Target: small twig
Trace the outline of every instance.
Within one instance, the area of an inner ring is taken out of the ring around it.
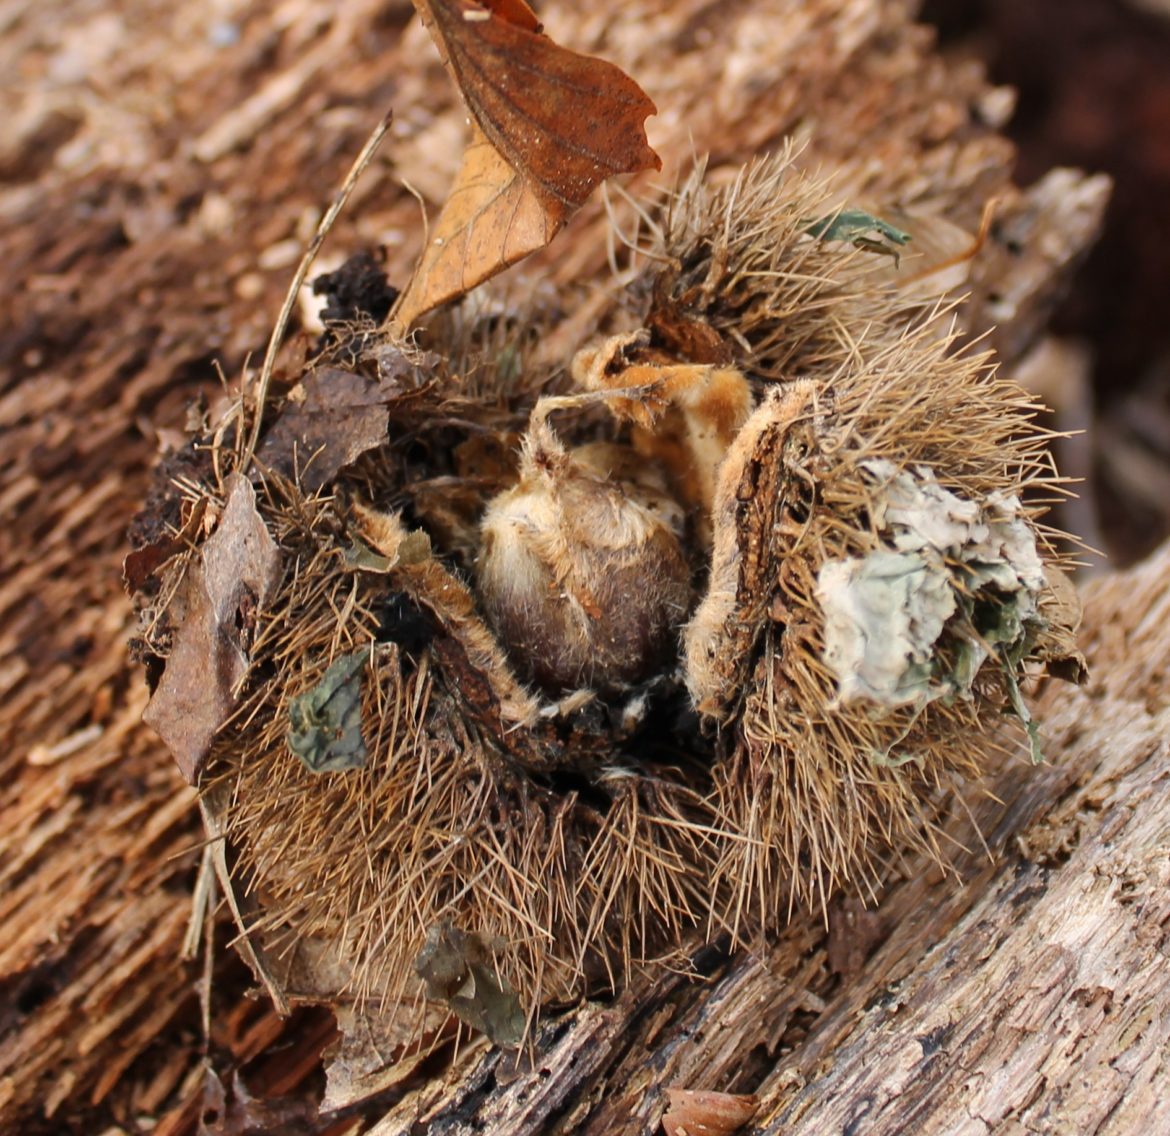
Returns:
[[[215,855],[211,843],[204,847],[192,900],[192,907],[181,955],[188,962],[197,956],[202,944],[204,955],[203,969],[198,985],[204,1056],[208,1054],[211,1041],[211,1004],[214,969],[214,933],[215,929],[216,873]]]
[[[404,178],[400,178],[399,182],[406,191],[415,199],[419,206],[421,220],[423,227],[423,234],[422,247],[426,248],[429,244],[429,222],[424,196],[411,183]]]
[[[192,961],[198,954],[203,934],[203,925],[208,912],[214,890],[214,863],[211,853],[211,843],[206,843],[203,848],[199,871],[192,897],[192,906],[180,956],[186,961]],[[186,849],[179,855],[186,855]],[[179,858],[173,855],[171,859]]]
[[[204,921],[204,968],[199,990],[204,1053],[205,1057],[209,1054],[212,1040],[212,999],[215,965],[215,875],[213,870],[209,890],[209,902]]]
[[[901,289],[910,284],[929,277],[972,259],[981,251],[987,239],[996,210],[1003,200],[1003,196],[995,195],[985,203],[981,216],[980,226],[977,234],[965,249],[936,264],[927,267],[898,280],[896,286]]]
[[[254,419],[250,439],[244,452],[240,468],[245,470],[251,462],[259,439],[265,402],[278,351],[293,308],[309,270],[333,224],[348,200],[360,177],[372,159],[383,139],[392,120],[392,111],[387,113],[372,132],[350,169],[343,184],[336,194],[300,261],[269,341],[254,398]]]
[[[225,835],[218,819],[212,812],[205,800],[200,799],[200,807],[206,831],[215,839],[208,846],[218,880],[239,933],[237,942],[239,950],[267,991],[277,1012],[284,1018],[290,1014],[290,1007],[279,984],[270,973],[261,956],[252,943],[246,923],[234,891],[225,851]]]

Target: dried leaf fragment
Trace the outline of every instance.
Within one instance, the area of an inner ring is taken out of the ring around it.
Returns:
[[[367,750],[361,731],[361,676],[370,653],[363,649],[341,657],[331,664],[317,684],[291,701],[289,708],[290,727],[287,736],[289,746],[311,772],[317,773],[340,771],[363,767],[367,758]]]
[[[168,536],[130,552],[123,560],[123,582],[128,594],[132,595],[139,591],[150,577],[163,565],[179,553],[184,547],[182,541],[174,537]]]
[[[185,779],[194,784],[215,734],[234,710],[237,687],[248,670],[247,637],[258,609],[263,607],[279,579],[280,552],[256,509],[254,489],[245,477],[235,473],[227,479],[228,496],[219,526],[203,547],[201,556],[190,566],[174,610],[179,614],[179,627],[164,673],[142,717],[168,745]]]
[[[974,680],[984,663],[995,656],[1006,680],[1012,705],[1036,740],[1017,688],[1016,666],[1047,628],[1039,606],[1048,585],[1033,530],[1028,525],[1018,498],[995,492],[982,502],[963,499],[940,485],[927,467],[901,470],[887,460],[870,460],[861,467],[876,484],[871,511],[875,526],[892,547],[878,548],[864,556],[826,562],[819,571],[816,594],[825,616],[824,659],[838,682],[838,703],[865,701],[875,716],[904,705],[919,709],[937,698],[972,698]]]
[[[418,316],[444,302],[459,297],[483,281],[549,243],[563,223],[564,216],[545,210],[531,185],[502,157],[474,123],[472,136],[450,194],[415,273],[394,314],[403,328],[408,327]]]
[[[310,373],[295,391],[261,445],[258,456],[262,464],[290,478],[295,477],[305,493],[313,494],[333,479],[339,470],[386,440],[390,414],[389,405],[410,390],[397,380],[374,381],[363,375],[330,366]]]
[[[342,999],[331,1006],[341,1036],[324,1052],[326,1087],[320,1106],[322,1112],[332,1113],[385,1093],[412,1080],[418,1073],[419,1066],[433,1054],[433,1044],[450,1018],[444,1007],[430,1008],[420,1029],[411,1015],[402,1013],[400,1006],[382,1007],[368,1003],[360,1007]],[[420,991],[423,983],[417,980]]]
[[[750,1122],[758,1108],[758,1099],[753,1095],[678,1089],[666,1089],[670,1107],[662,1119],[662,1126],[665,1136],[729,1136]]]
[[[660,167],[660,160],[647,143],[644,121],[656,108],[639,86],[615,65],[562,48],[540,33],[534,14],[519,0],[485,3],[474,0],[414,0],[473,116],[472,137],[454,186],[412,280],[393,314],[399,325],[406,329],[420,314],[456,297],[549,242],[601,181],[613,175]]]
[[[207,503],[202,499],[192,510],[181,531],[174,535],[167,535],[131,551],[123,560],[123,582],[129,595],[133,595],[144,587],[146,583],[161,567],[187,547],[199,531],[207,511]]]
[[[509,1047],[518,1045],[524,1034],[525,1016],[517,996],[497,971],[491,960],[488,946],[480,935],[462,931],[448,923],[429,931],[426,942],[415,960],[415,970],[426,982],[428,996],[447,1005],[465,1023],[487,1035],[494,1044]]]

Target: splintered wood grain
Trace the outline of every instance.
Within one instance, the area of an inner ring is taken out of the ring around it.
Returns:
[[[204,1099],[196,965],[179,961],[201,836],[190,792],[140,718],[146,690],[123,645],[134,627],[119,581],[127,524],[144,497],[151,467],[196,394],[217,395],[216,362],[230,381],[260,354],[299,250],[368,132],[393,105],[393,132],[325,247],[333,263],[362,245],[384,246],[393,282],[405,281],[425,229],[408,180],[433,218],[460,163],[466,115],[407,0],[194,5],[168,0],[66,0],[54,5],[0,4],[0,100],[0,684],[0,1130],[97,1132],[110,1123],[192,1133]],[[1028,329],[1010,348],[1024,353],[1042,325],[1047,298],[1089,238],[1102,191],[1074,178],[1044,212],[1009,189],[1010,148],[995,131],[1010,100],[988,87],[977,67],[945,64],[910,20],[910,0],[609,0],[589,6],[550,0],[539,13],[557,42],[605,57],[632,75],[659,105],[647,128],[668,185],[695,154],[711,151],[714,178],[793,132],[807,140],[806,166],[842,167],[842,193],[873,205],[927,203],[973,231],[987,197],[1006,191],[1005,221],[1035,219],[1040,261],[998,237],[972,270],[977,292],[1010,297],[1012,311],[972,308],[971,323]],[[907,874],[877,915],[842,911],[852,933],[827,938],[817,919],[799,921],[776,943],[714,966],[706,985],[639,976],[613,1005],[584,1007],[557,1023],[546,1076],[495,1079],[494,1057],[464,1046],[448,1074],[400,1087],[366,1112],[383,1132],[405,1131],[426,1115],[438,1131],[470,1131],[481,1111],[501,1131],[653,1132],[670,1086],[748,1091],[765,1084],[772,1110],[801,1107],[791,1088],[849,1038],[859,1011],[844,994],[917,973],[922,953],[964,917],[995,873],[960,816],[962,883]],[[606,221],[601,203],[590,203],[549,251],[503,276],[497,294],[508,300],[566,282],[594,288],[605,278]],[[992,846],[1006,856],[1026,819],[1063,796],[1098,758],[1076,749],[1073,762],[1036,776],[1018,768],[996,783],[1005,807],[975,803]],[[263,1026],[269,1083],[292,1095],[313,1093],[323,1034],[297,1019]],[[213,1004],[213,1057],[227,1074],[263,1056],[224,1027],[241,1009],[242,972],[221,958]],[[861,974],[844,983],[830,964],[851,937]],[[1061,830],[1075,846],[1100,816],[1090,809]],[[1141,660],[1126,659],[1136,687],[1156,702],[1166,685],[1137,676]],[[1123,636],[1129,612],[1123,601],[1095,636]],[[1142,624],[1133,651],[1156,651],[1159,628]],[[565,359],[591,326],[583,319],[564,340]]]

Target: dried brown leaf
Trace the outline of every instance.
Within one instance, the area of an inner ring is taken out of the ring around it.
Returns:
[[[183,549],[183,543],[175,537],[164,537],[159,540],[131,552],[123,559],[123,582],[128,594],[132,595],[139,591],[154,573]]]
[[[182,529],[176,536],[166,535],[130,552],[123,560],[123,582],[128,594],[133,595],[143,588],[148,580],[165,564],[181,552],[195,536],[203,522],[206,511],[206,500],[201,500],[193,509]]]
[[[256,509],[254,489],[245,477],[234,473],[228,480],[228,496],[219,526],[203,547],[201,556],[190,565],[175,611],[183,613],[162,678],[142,717],[169,747],[183,775],[194,784],[215,734],[235,709],[235,690],[248,668],[247,639],[256,611],[265,604],[279,578],[280,552]]]
[[[436,232],[394,314],[404,329],[424,312],[463,293],[550,241],[601,180],[620,173],[660,167],[660,161],[647,142],[643,121],[656,109],[638,85],[613,64],[564,49],[541,34],[535,17],[521,0],[414,0],[474,118],[471,141],[452,193],[437,222]]]
[[[756,1096],[710,1091],[700,1091],[677,1089],[667,1089],[669,1107],[661,1122],[665,1136],[729,1136],[747,1124],[754,1116],[759,1105]]]
[[[461,167],[431,239],[393,317],[407,328],[418,316],[444,302],[459,297],[478,284],[550,242],[563,223],[564,210],[546,211],[532,186],[514,170],[473,123],[472,136]]]
[[[389,404],[415,390],[407,381],[395,379],[376,381],[363,375],[330,366],[310,373],[298,386],[262,443],[258,456],[262,465],[287,477],[295,477],[304,492],[313,494],[333,479],[339,470],[386,440],[390,415]]]
[[[643,120],[656,111],[653,103],[636,83],[611,63],[570,51],[552,42],[528,22],[515,22],[517,4],[487,6],[472,0],[417,0],[424,17],[477,123],[505,160],[532,183],[545,206],[560,203],[568,212],[581,206],[598,183],[615,174],[660,167],[660,160],[647,143]]]

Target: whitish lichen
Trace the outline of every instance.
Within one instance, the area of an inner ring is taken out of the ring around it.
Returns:
[[[1040,627],[1039,604],[1046,582],[1034,531],[1027,523],[1018,497],[996,492],[981,503],[963,498],[940,485],[931,469],[920,466],[904,471],[884,459],[861,463],[875,489],[870,514],[884,545],[864,556],[827,561],[818,572],[816,595],[825,619],[824,659],[838,681],[838,705],[868,701],[875,716],[903,707],[921,708],[938,698],[972,698],[972,686],[982,664],[996,652],[1016,662],[1031,630]]]

